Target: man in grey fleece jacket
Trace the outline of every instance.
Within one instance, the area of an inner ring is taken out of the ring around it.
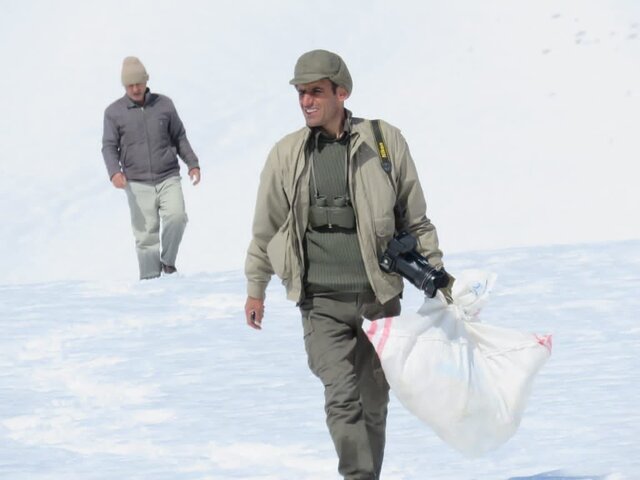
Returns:
[[[175,265],[178,250],[187,222],[177,154],[186,163],[191,181],[196,186],[200,180],[200,171],[198,159],[187,139],[185,129],[170,98],[152,92],[146,87],[149,77],[143,65],[137,57],[126,57],[123,62],[122,81],[126,94],[105,109],[102,152],[110,180],[115,188],[126,190],[129,204],[141,279],[160,277],[161,273],[170,274],[177,272]]]

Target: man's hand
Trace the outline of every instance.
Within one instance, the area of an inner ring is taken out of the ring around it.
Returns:
[[[200,181],[201,177],[200,168],[198,167],[194,167],[189,170],[188,174],[193,185],[197,185]]]
[[[112,176],[111,181],[114,187],[120,189],[121,189],[125,188],[127,184],[127,180],[125,175],[121,172],[118,172]]]
[[[455,277],[454,277],[450,274],[448,272],[444,272],[447,274],[449,280],[447,285],[444,287],[440,288],[440,290],[443,294],[447,304],[451,304],[453,303],[452,292],[452,288],[455,281]]]
[[[255,298],[248,296],[245,305],[245,312],[247,325],[255,329],[260,330],[263,317],[264,317],[264,300]]]

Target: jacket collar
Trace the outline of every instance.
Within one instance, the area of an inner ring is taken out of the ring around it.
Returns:
[[[140,105],[135,102],[125,93],[124,98],[126,102],[128,109],[135,108],[139,108],[148,106],[154,103],[158,98],[157,94],[151,92],[147,86],[145,93],[145,100],[143,105]]]

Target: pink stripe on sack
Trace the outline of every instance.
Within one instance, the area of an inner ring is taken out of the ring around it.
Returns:
[[[366,334],[370,341],[373,343],[373,337],[375,336],[377,329],[377,321],[372,321],[369,326],[369,328]]]
[[[389,336],[392,323],[393,319],[392,317],[388,317],[384,319],[385,321],[382,334],[376,350],[378,356],[381,356]]]
[[[550,354],[552,350],[552,335],[537,336],[536,334],[536,340],[537,338],[539,344],[547,348],[549,352]]]

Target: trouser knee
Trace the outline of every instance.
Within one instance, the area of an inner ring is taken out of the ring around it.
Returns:
[[[337,421],[350,423],[358,420],[362,413],[362,405],[357,391],[350,389],[346,389],[342,386],[331,385],[325,387],[325,410],[328,422]]]
[[[187,225],[188,219],[186,212],[174,212],[163,216],[163,222],[165,228],[178,227],[183,227]]]

